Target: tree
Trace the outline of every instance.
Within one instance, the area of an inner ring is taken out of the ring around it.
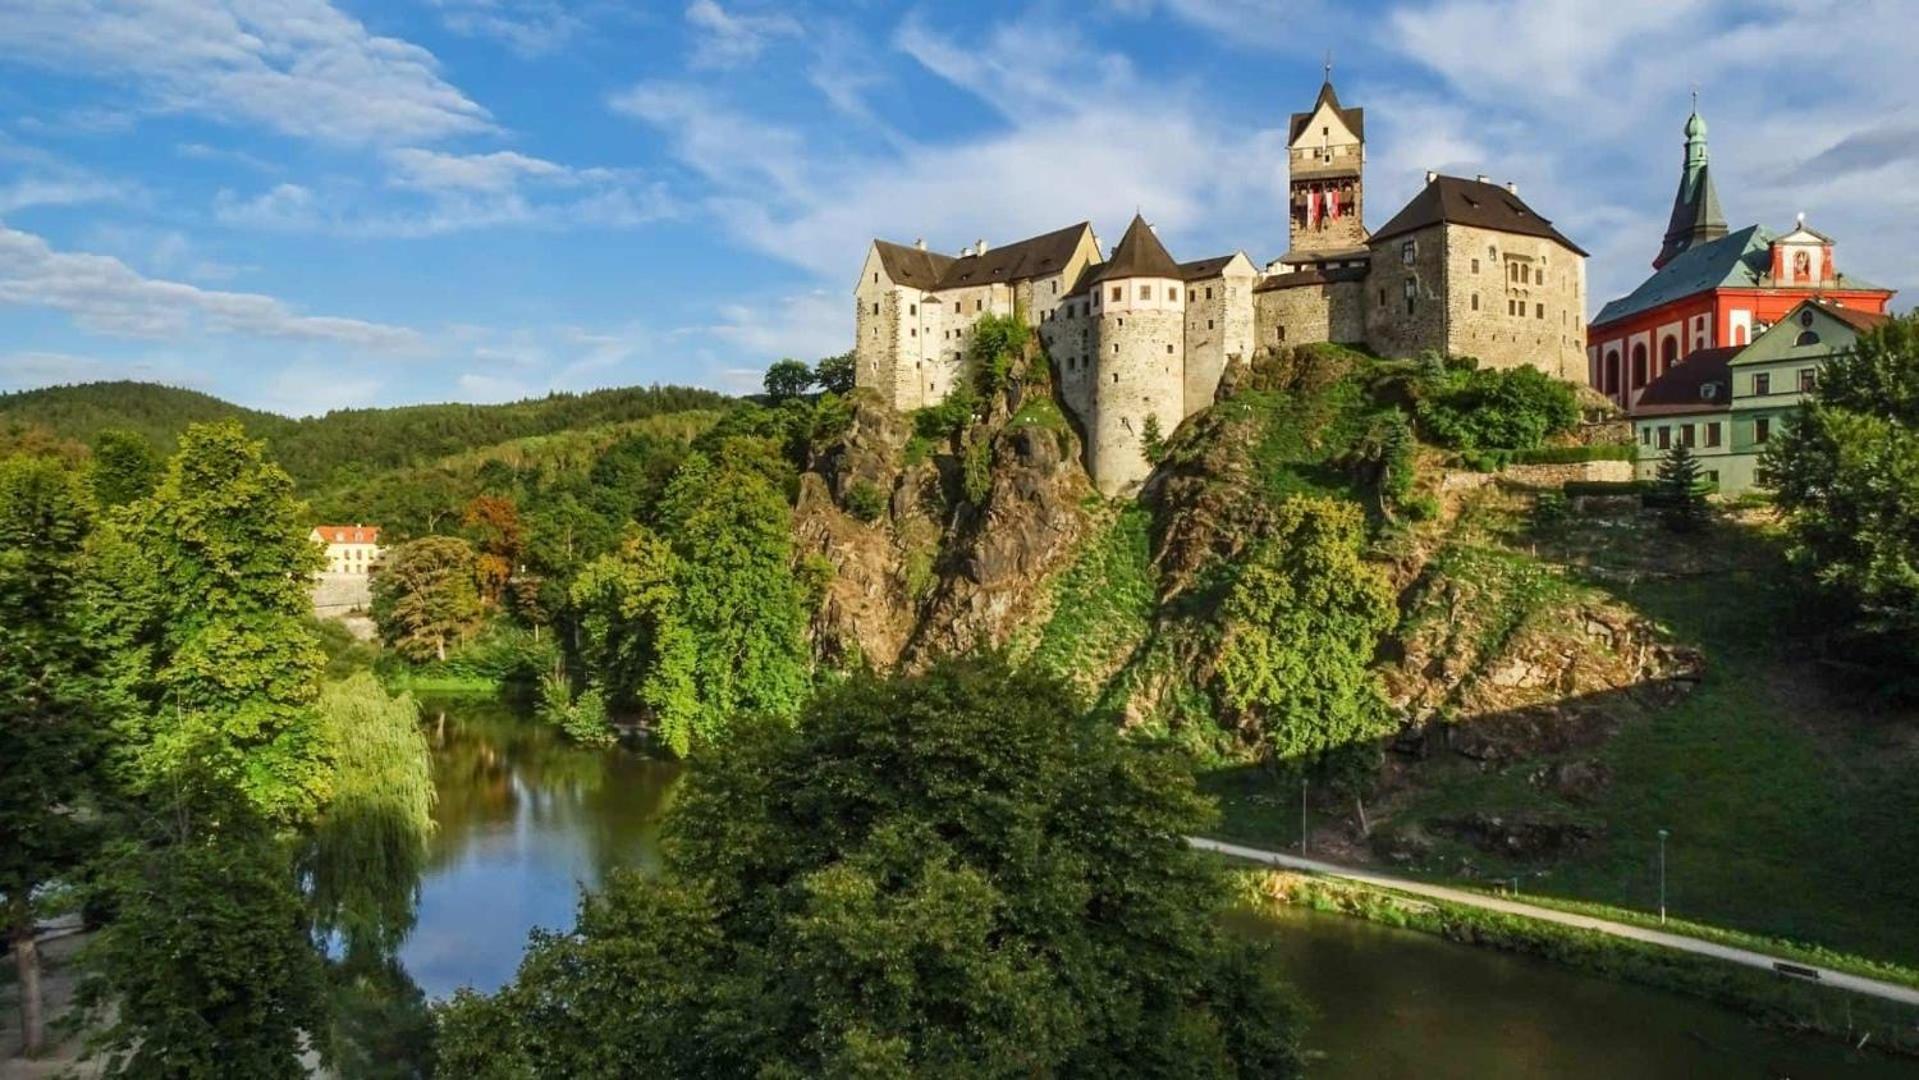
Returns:
[[[462,513],[462,524],[477,535],[479,553],[474,565],[474,575],[484,600],[491,606],[501,602],[521,555],[524,538],[524,532],[514,500],[506,496],[482,495],[471,500]]]
[[[1526,449],[1541,446],[1548,437],[1571,430],[1579,421],[1577,401],[1571,385],[1527,366],[1504,370],[1475,368],[1449,362],[1440,375],[1424,388],[1416,406],[1417,419],[1432,441],[1458,449]]]
[[[92,638],[82,582],[85,542],[90,528],[88,496],[76,473],[51,459],[0,458],[0,891],[7,898],[6,926],[18,973],[24,1053],[31,1058],[42,1050],[44,1033],[34,898],[39,886],[73,872],[91,852],[95,831],[85,819],[97,787],[96,767],[105,726],[99,691],[100,657]]]
[[[122,429],[105,429],[95,436],[92,445],[92,460],[90,476],[94,499],[102,509],[121,506],[148,495],[159,482],[162,463],[150,442],[138,433]]]
[[[1141,431],[1141,440],[1142,454],[1149,465],[1158,465],[1165,458],[1167,451],[1167,443],[1156,414],[1148,414],[1143,421]]]
[[[976,384],[981,397],[989,398],[1006,385],[1011,376],[1013,362],[1021,356],[1031,337],[1031,331],[1022,316],[1017,313],[1008,315],[985,314],[975,321],[968,357],[974,366]]]
[[[1222,640],[1216,672],[1224,702],[1252,723],[1269,753],[1278,760],[1295,759],[1388,734],[1392,727],[1372,664],[1380,635],[1392,626],[1397,608],[1386,571],[1361,559],[1364,521],[1357,504],[1320,498],[1292,497],[1278,506],[1275,529],[1250,553],[1221,605]]]
[[[279,823],[307,820],[327,796],[332,768],[314,710],[324,658],[310,624],[309,582],[324,560],[310,539],[307,509],[294,497],[292,480],[235,421],[189,426],[154,493],[127,506],[112,521],[97,557],[104,634],[118,658],[117,680],[135,705],[122,747],[131,787],[136,794],[172,777],[235,787],[259,814]]]
[[[816,363],[813,378],[822,391],[844,396],[852,392],[856,384],[856,372],[855,353],[850,352],[823,358]]]
[[[689,750],[699,706],[693,675],[696,645],[679,612],[681,564],[670,545],[646,528],[634,525],[617,551],[588,563],[573,583],[569,598],[579,621],[581,662],[591,681],[612,691],[616,703],[645,705],[669,746],[682,755]]]
[[[806,393],[815,381],[814,371],[801,361],[789,358],[778,361],[771,365],[765,373],[763,384],[766,392],[776,403],[798,397]]]
[[[1673,532],[1695,532],[1706,524],[1708,510],[1706,495],[1700,488],[1701,475],[1698,460],[1689,447],[1682,442],[1668,450],[1657,471],[1661,519],[1666,527]]]
[[[1919,321],[1910,315],[1892,320],[1860,338],[1853,349],[1828,359],[1809,402],[1767,447],[1761,465],[1761,480],[1774,490],[1791,543],[1793,558],[1826,590],[1853,610],[1857,629],[1888,647],[1889,654],[1908,660],[1919,651],[1919,505]]]
[[[1185,762],[1170,750],[1135,746],[1085,713],[1064,683],[987,658],[941,661],[918,677],[855,676],[813,699],[795,725],[753,724],[691,774],[669,818],[665,865],[656,877],[621,872],[583,903],[574,933],[535,935],[517,978],[492,998],[466,993],[440,1012],[442,1067],[454,1075],[967,1076],[1297,1075],[1299,1010],[1264,949],[1230,934],[1217,919],[1226,898],[1221,872],[1182,839],[1210,817]]]
[[[449,644],[463,641],[480,627],[485,611],[475,583],[475,555],[469,544],[459,538],[435,536],[407,542],[389,552],[371,582],[372,614],[385,640],[403,656],[412,661],[445,660]]]

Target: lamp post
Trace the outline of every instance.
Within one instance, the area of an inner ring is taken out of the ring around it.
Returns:
[[[1667,829],[1662,828],[1658,830],[1659,844],[1659,914],[1661,926],[1666,923],[1666,843],[1669,833]]]

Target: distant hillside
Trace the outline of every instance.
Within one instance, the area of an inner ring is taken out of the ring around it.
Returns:
[[[273,454],[307,490],[343,486],[375,472],[430,463],[454,454],[524,438],[635,421],[667,413],[724,408],[731,399],[708,390],[672,386],[611,389],[582,394],[560,394],[501,405],[436,404],[396,408],[341,410],[317,418],[294,419],[238,406],[202,393],[132,381],[57,387],[0,395],[0,427],[43,428],[58,436],[86,441],[107,427],[136,431],[167,451],[189,423],[238,418],[251,433],[268,439]]]

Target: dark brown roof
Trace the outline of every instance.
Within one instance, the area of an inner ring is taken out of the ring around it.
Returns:
[[[1189,282],[1220,276],[1224,268],[1238,256],[1238,251],[1227,255],[1183,263],[1179,264],[1180,276]]]
[[[954,257],[878,240],[874,242],[888,275],[897,283],[927,290],[1016,282],[1058,272],[1066,266],[1084,234],[1092,228],[1087,221],[1000,247],[989,247],[984,255]]]
[[[1364,280],[1367,274],[1366,267],[1351,267],[1329,268],[1317,267],[1311,269],[1268,276],[1255,287],[1254,292],[1261,292],[1287,288],[1343,282],[1359,282]]]
[[[1882,313],[1876,313],[1828,304],[1819,304],[1818,309],[1846,323],[1861,333],[1868,332],[1888,321],[1892,317]]]
[[[1737,346],[1699,350],[1687,356],[1647,386],[1630,410],[1634,417],[1723,411],[1731,405],[1729,361],[1743,349]],[[1710,398],[1702,396],[1702,386],[1715,386]]]
[[[1292,114],[1288,144],[1296,142],[1305,126],[1322,104],[1330,104],[1355,137],[1364,141],[1364,108],[1342,108],[1329,78],[1324,83],[1312,109]]]
[[[1090,276],[1083,276],[1079,284],[1086,285],[1103,280],[1138,277],[1183,278],[1182,268],[1170,255],[1141,216],[1137,213],[1109,260],[1092,268]]]
[[[1290,265],[1310,263],[1315,265],[1333,261],[1344,261],[1354,259],[1367,259],[1370,255],[1370,249],[1363,244],[1346,247],[1305,250],[1289,249],[1275,261]]]
[[[1439,176],[1423,187],[1385,226],[1372,234],[1371,241],[1375,242],[1443,223],[1456,224],[1551,239],[1582,256],[1588,254],[1555,229],[1515,194],[1498,185],[1449,176]]]
[[[875,246],[888,277],[895,283],[925,290],[936,289],[941,276],[954,261],[954,257],[876,239]]]

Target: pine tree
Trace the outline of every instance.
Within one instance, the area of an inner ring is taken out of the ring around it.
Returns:
[[[1667,528],[1676,532],[1695,532],[1705,524],[1707,516],[1706,496],[1700,489],[1700,466],[1690,448],[1682,442],[1670,449],[1658,467],[1657,479],[1662,518]]]

